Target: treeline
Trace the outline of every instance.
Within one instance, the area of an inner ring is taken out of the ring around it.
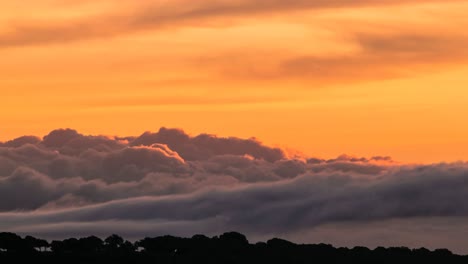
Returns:
[[[283,263],[445,263],[468,263],[468,256],[453,255],[449,250],[443,249],[432,251],[423,248],[419,249],[409,249],[405,247],[399,247],[387,248],[379,247],[373,250],[364,247],[344,248],[338,248],[325,244],[310,245],[293,243],[288,241],[276,238],[267,241],[254,244],[250,244],[244,235],[234,232],[230,232],[210,238],[203,235],[196,235],[191,238],[184,238],[169,236],[142,239],[133,243],[117,235],[112,235],[103,240],[94,236],[82,238],[73,238],[50,242],[30,236],[22,237],[12,233],[0,233],[0,263],[51,263],[171,263]]]

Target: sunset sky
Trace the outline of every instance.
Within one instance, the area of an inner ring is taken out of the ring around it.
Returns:
[[[399,162],[425,163],[468,160],[468,32],[467,1],[331,0],[257,0],[205,0],[149,0],[135,1],[43,0],[39,1],[1,1],[0,6],[0,40],[1,142],[23,135],[44,136],[53,129],[71,127],[85,134],[138,135],[147,130],[157,131],[161,126],[182,128],[191,135],[204,133],[245,138],[255,137],[268,145],[299,151],[308,156],[330,158],[343,154],[369,157],[377,155],[391,156]]]
[[[468,255],[468,0],[138,0],[23,0],[0,2],[0,230],[50,239],[74,236],[119,234],[131,239],[165,234],[188,236],[200,233],[213,236],[230,230],[245,233],[253,242],[277,236],[303,243],[330,243],[337,246],[402,246],[450,249]]]

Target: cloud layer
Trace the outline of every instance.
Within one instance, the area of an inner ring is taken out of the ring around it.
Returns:
[[[62,237],[74,234],[117,232],[136,237],[146,233],[169,233],[185,235],[196,233],[215,233],[227,230],[238,230],[257,237],[269,234],[296,234],[334,224],[371,223],[396,219],[448,219],[468,217],[468,163],[421,165],[399,165],[387,157],[357,158],[344,155],[332,160],[288,157],[281,149],[267,147],[254,139],[224,138],[204,134],[193,137],[186,134],[181,130],[161,128],[157,133],[147,132],[138,137],[125,137],[85,136],[71,129],[53,131],[42,139],[30,136],[20,138],[0,144],[0,229],[18,232],[29,232],[50,237]]]
[[[141,1],[137,4],[124,1],[118,5],[126,12],[112,10],[108,10],[99,15],[95,14],[73,19],[41,20],[35,18],[19,23],[14,23],[12,29],[0,34],[0,47],[4,47],[68,42],[128,34],[140,30],[159,28],[176,24],[193,24],[193,20],[214,19],[221,17],[228,18],[301,10],[318,10],[332,8],[374,7],[418,3],[417,1],[384,0],[380,1],[360,0],[351,1],[347,0],[315,0],[311,1],[295,0],[286,2],[274,0],[249,1],[243,0],[211,1],[196,2],[183,0],[177,1]],[[425,3],[438,2],[444,2],[439,0],[432,0]],[[50,5],[52,11],[58,5]],[[464,2],[464,0],[451,1],[454,2]],[[80,6],[80,0],[76,6]]]

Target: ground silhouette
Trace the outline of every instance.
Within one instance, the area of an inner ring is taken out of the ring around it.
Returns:
[[[229,232],[212,238],[202,235],[196,235],[190,238],[185,238],[170,236],[148,237],[132,243],[115,234],[104,239],[94,236],[79,238],[72,238],[61,240],[48,241],[30,236],[22,237],[13,233],[0,233],[0,263],[60,263],[166,263],[170,264],[179,263],[274,263],[418,263],[468,263],[468,256],[462,256],[454,254],[446,249],[439,249],[432,251],[424,248],[416,249],[411,249],[404,247],[397,247],[387,248],[379,247],[372,250],[365,247],[343,248],[336,248],[331,245],[323,244],[297,244],[278,238],[274,238],[266,242],[250,243],[244,235],[236,232]]]

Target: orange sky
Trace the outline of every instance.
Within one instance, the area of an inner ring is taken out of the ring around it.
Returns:
[[[158,130],[161,126],[182,128],[192,134],[206,132],[224,136],[255,137],[268,144],[299,150],[308,155],[329,158],[345,153],[358,156],[387,155],[404,162],[430,162],[468,160],[468,16],[468,1],[330,0],[253,1],[247,0],[200,1],[190,0],[95,1],[83,0],[4,1],[0,5],[0,59],[1,125],[0,141],[26,134],[44,135],[54,128],[70,127],[89,134],[137,135],[146,130]]]

